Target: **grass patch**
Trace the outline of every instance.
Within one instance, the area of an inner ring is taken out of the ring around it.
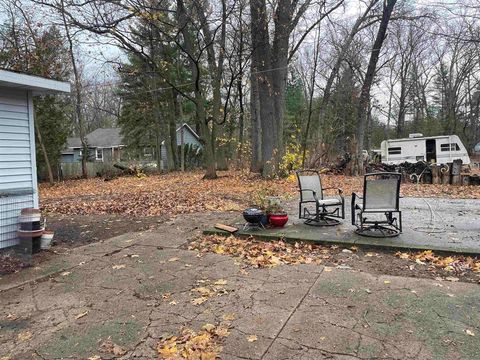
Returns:
[[[123,347],[130,345],[139,339],[142,331],[142,325],[136,322],[128,321],[129,322],[111,321],[103,324],[87,325],[85,327],[74,329],[66,329],[61,331],[46,345],[39,349],[39,353],[43,356],[49,358],[63,358],[67,357],[82,358],[86,358],[88,354],[95,353],[102,341],[109,339],[113,342]]]

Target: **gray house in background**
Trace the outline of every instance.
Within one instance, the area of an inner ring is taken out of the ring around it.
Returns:
[[[122,151],[125,147],[119,128],[101,128],[93,131],[86,136],[88,148],[88,162],[106,163],[117,162],[122,161]],[[82,159],[82,145],[79,137],[72,137],[67,139],[67,145],[62,153],[60,163],[65,164],[80,163]],[[185,123],[177,128],[176,133],[178,147],[182,144],[187,145],[193,149],[201,149],[202,147],[198,134],[187,124]],[[146,147],[141,150],[141,160],[155,162],[155,147]],[[165,170],[167,166],[167,148],[164,141],[161,144],[161,150],[162,170]]]
[[[177,145],[180,146],[183,144],[196,149],[202,149],[203,147],[200,141],[199,136],[188,124],[184,123],[179,127],[177,128],[176,133],[176,137]],[[161,158],[163,166],[162,165],[162,170],[166,170],[167,166],[167,148],[165,145],[165,141],[163,141],[161,145]]]
[[[125,146],[121,137],[119,128],[99,128],[86,135],[88,150],[88,161],[93,162],[113,162],[120,161],[122,148]],[[76,163],[81,162],[83,151],[81,141],[79,137],[72,137],[67,139],[67,143],[66,148],[62,152],[60,162],[63,163]]]
[[[37,185],[33,96],[54,93],[70,93],[70,84],[67,83],[5,70],[0,70],[0,248],[10,247],[18,244],[17,231],[17,223],[20,212],[22,208],[38,208],[39,204]]]

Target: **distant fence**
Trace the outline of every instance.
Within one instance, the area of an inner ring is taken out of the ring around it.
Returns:
[[[98,175],[103,176],[107,174],[116,174],[121,172],[114,167],[112,163],[92,162],[87,162],[87,171],[88,177],[94,177]],[[64,179],[78,178],[82,176],[82,165],[79,161],[79,163],[61,163],[59,169],[59,178]]]

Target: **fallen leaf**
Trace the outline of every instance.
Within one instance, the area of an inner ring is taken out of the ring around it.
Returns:
[[[61,276],[67,276],[71,274],[71,272],[67,271],[63,272],[62,271]]]
[[[173,337],[165,342],[163,345],[158,347],[158,353],[164,357],[162,358],[168,359],[172,359],[176,356],[178,355],[179,351],[176,341],[176,337]]]
[[[215,329],[215,325],[208,323],[204,325],[203,324],[202,329],[209,331],[209,332]]]
[[[216,285],[226,285],[227,283],[227,281],[223,279],[220,279],[216,281],[213,283]]]
[[[27,341],[32,338],[32,333],[29,331],[22,331],[17,335],[17,339],[20,341]]]
[[[236,319],[236,317],[235,313],[227,313],[222,316],[223,320],[228,321],[232,321]]]
[[[247,336],[247,341],[250,342],[254,342],[258,340],[257,336],[255,335],[251,335]]]
[[[230,333],[228,327],[223,325],[221,325],[215,329],[215,334],[220,337],[227,337]]]
[[[79,314],[75,316],[75,319],[79,319],[84,317],[85,316],[89,313],[89,311],[85,311],[85,312]]]
[[[113,354],[113,355],[117,356],[121,356],[125,354],[126,352],[127,351],[120,346],[114,343],[110,340],[107,340],[100,345],[100,351]]]
[[[120,269],[126,268],[126,265],[124,264],[120,264],[118,265],[113,265],[112,268],[113,269],[117,270]]]
[[[200,298],[196,298],[191,301],[192,304],[195,305],[200,305],[207,301],[208,299],[204,297],[198,297]]]
[[[386,280],[385,279],[384,284],[390,284],[391,282],[392,281]]]
[[[10,321],[14,321],[18,319],[18,316],[15,314],[9,313],[6,317],[6,319]]]
[[[174,300],[173,300],[169,302],[169,305],[177,305],[177,302]]]
[[[475,333],[472,331],[468,329],[465,330],[465,331],[467,335],[471,336],[475,336]]]

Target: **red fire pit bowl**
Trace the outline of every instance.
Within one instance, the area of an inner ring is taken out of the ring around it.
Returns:
[[[270,224],[274,227],[283,227],[288,221],[288,215],[286,214],[271,214],[269,217]]]

